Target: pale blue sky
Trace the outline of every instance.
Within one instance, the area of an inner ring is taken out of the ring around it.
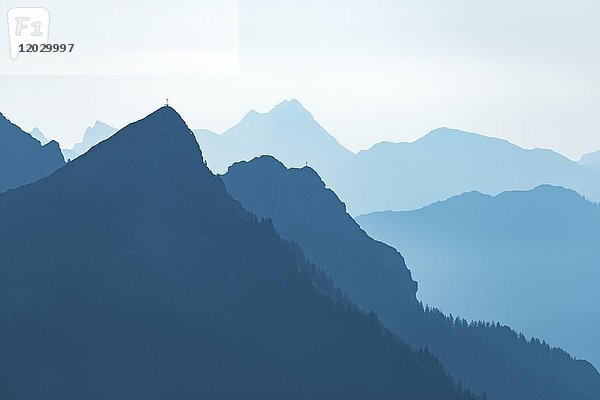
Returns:
[[[558,1],[554,0],[492,1],[458,0],[307,1],[241,0],[239,11],[239,73],[210,75],[137,77],[133,76],[23,77],[0,75],[0,111],[27,129],[38,125],[44,132],[68,146],[78,140],[86,127],[98,119],[117,127],[142,116],[160,105],[167,95],[192,128],[206,128],[221,132],[236,123],[250,107],[264,112],[285,98],[298,98],[339,141],[355,152],[382,140],[399,141],[413,140],[438,126],[447,126],[504,138],[522,146],[552,148],[576,160],[583,153],[600,149],[600,23],[600,2],[589,0]],[[143,13],[161,19],[159,4],[180,9],[183,14],[191,0],[153,1]],[[106,21],[107,28],[133,12],[125,7],[124,15],[115,12],[115,20]],[[98,28],[90,36],[100,43],[107,33]],[[71,0],[47,1],[51,14],[54,6]],[[82,11],[76,7],[61,12],[78,16]],[[6,45],[0,36],[0,51]]]

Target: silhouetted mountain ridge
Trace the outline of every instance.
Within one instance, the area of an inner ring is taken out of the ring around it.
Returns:
[[[481,392],[485,391],[490,399],[510,400],[539,398],[568,400],[590,398],[597,399],[600,391],[600,376],[590,363],[575,360],[567,353],[534,339],[529,341],[506,326],[482,322],[468,323],[461,319],[446,316],[436,309],[424,308],[415,300],[415,285],[401,255],[395,250],[368,237],[346,212],[344,205],[331,190],[327,189],[315,171],[308,167],[288,169],[272,157],[262,156],[251,161],[234,164],[223,178],[229,192],[242,202],[243,206],[259,216],[272,218],[274,225],[283,237],[298,243],[312,260],[333,278],[333,285],[339,287],[353,301],[365,310],[374,310],[387,327],[417,347],[427,347],[439,357],[454,377]],[[488,197],[477,192],[463,195],[475,199]],[[565,191],[566,196],[580,198],[575,192]]]
[[[230,194],[260,218],[271,218],[284,239],[296,241],[317,265],[322,265],[325,271],[342,291],[367,311],[373,309],[383,316],[382,310],[391,310],[400,304],[416,307],[417,284],[413,281],[401,255],[394,249],[382,243],[371,240],[347,213],[344,205],[332,190],[327,189],[318,174],[310,167],[289,170],[280,162],[271,156],[263,156],[248,162],[235,163],[222,178]],[[323,242],[327,242],[327,251],[323,251]]]
[[[411,143],[382,142],[368,149],[355,154],[342,147],[297,101],[283,102],[268,113],[249,112],[241,122],[222,135],[198,135],[197,139],[204,149],[209,168],[222,174],[235,162],[265,155],[272,155],[289,167],[301,167],[307,164],[315,168],[326,183],[346,202],[349,212],[353,215],[383,210],[404,210],[415,209],[466,192],[475,190],[493,195],[509,190],[529,190],[541,184],[559,185],[573,189],[589,198],[600,201],[600,174],[550,150],[538,149],[524,149],[505,140],[447,128],[440,128]]]
[[[201,152],[190,130],[172,108],[164,107],[124,129],[51,175],[34,184],[0,195],[0,351],[0,398],[89,399],[125,398],[136,399],[260,398],[264,399],[349,398],[473,399],[452,383],[437,360],[426,351],[414,352],[381,327],[375,316],[362,314],[329,285],[328,279],[306,260],[298,248],[280,239],[269,221],[259,221],[228,195],[220,178],[213,175],[204,164]]]
[[[417,209],[432,203],[469,191],[478,191],[492,195],[511,190],[528,190],[545,183],[568,187],[595,201],[600,201],[600,164],[577,163],[551,150],[539,149],[524,149],[505,140],[444,127],[436,129],[412,143],[381,142],[356,154],[346,149],[316,121],[314,116],[294,99],[279,104],[267,113],[250,110],[239,123],[222,134],[200,129],[195,131],[196,137],[203,150],[209,168],[216,173],[225,173],[230,165],[238,161],[247,161],[262,155],[272,155],[289,167],[311,166],[318,170],[323,180],[345,200],[349,211],[353,215],[383,210],[404,210]],[[89,148],[113,134],[115,130],[100,123],[87,130],[83,141],[71,150],[62,149],[66,159],[74,159]]]

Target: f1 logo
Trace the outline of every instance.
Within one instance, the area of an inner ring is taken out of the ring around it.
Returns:
[[[20,52],[22,45],[38,44],[38,45],[47,43],[48,39],[50,15],[46,8],[13,8],[8,11],[8,22],[10,43],[11,55],[11,59],[15,60]]]

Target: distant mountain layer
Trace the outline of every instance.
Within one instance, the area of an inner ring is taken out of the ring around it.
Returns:
[[[381,212],[358,217],[358,222],[372,236],[398,248],[413,266],[412,271],[421,285],[420,297],[427,303],[442,306],[444,310],[473,319],[493,318],[508,324],[531,335],[542,336],[554,344],[560,345],[577,356],[591,360],[595,365],[600,366],[600,347],[596,344],[600,333],[598,290],[600,286],[600,254],[598,250],[598,227],[600,223],[600,206],[589,202],[573,191],[558,187],[541,186],[533,190],[522,192],[508,192],[492,197],[478,193],[467,193],[412,212]]]
[[[320,171],[334,171],[352,158],[354,154],[340,145],[334,137],[329,134],[297,100],[283,101],[269,112],[264,114],[251,110],[240,123],[220,135],[204,130],[198,130],[194,132],[200,145],[204,149],[209,167],[214,171],[220,173],[225,172],[230,165],[237,161],[248,160],[261,155],[272,155],[288,166],[303,166],[308,164],[316,168]]]
[[[75,159],[89,150],[89,149],[102,141],[107,139],[116,133],[117,129],[98,121],[95,122],[94,126],[87,128],[84,133],[82,141],[76,144],[70,149],[63,149],[63,153],[66,159]]]
[[[53,141],[43,146],[39,141],[23,131],[0,114],[0,193],[33,182],[48,175],[64,165],[64,160],[57,143]]]
[[[600,376],[589,363],[573,360],[565,353],[534,340],[529,342],[508,328],[495,324],[484,323],[468,324],[464,321],[446,317],[436,310],[422,308],[415,300],[415,285],[401,255],[396,250],[370,238],[346,212],[344,205],[311,168],[287,169],[273,157],[264,156],[251,161],[234,164],[222,178],[230,194],[258,216],[272,218],[274,226],[283,237],[299,244],[310,259],[332,277],[334,285],[340,288],[353,301],[365,310],[374,310],[386,326],[417,347],[426,346],[440,359],[451,374],[468,386],[480,392],[486,392],[489,399],[523,400],[536,398],[572,400],[578,398],[600,398]]]
[[[354,199],[357,212],[365,212],[394,209],[399,210],[415,209],[468,191],[477,191],[493,195],[509,190],[528,190],[545,183],[568,187],[592,199],[600,200],[600,173],[584,167],[552,151],[539,149],[525,150],[506,141],[451,129],[440,128],[413,143],[382,143],[365,152],[360,152],[351,167],[345,171],[340,195],[344,198]]]
[[[600,201],[600,174],[549,150],[525,150],[506,141],[446,128],[437,129],[413,143],[381,143],[355,155],[344,148],[317,123],[312,116],[295,100],[282,103],[266,114],[251,112],[237,125],[221,135],[205,131],[196,131],[197,140],[204,149],[209,167],[215,172],[224,173],[229,165],[242,160],[248,160],[261,155],[272,155],[289,167],[301,167],[307,164],[319,171],[324,180],[346,203],[352,215],[383,210],[411,210],[469,191],[496,194],[509,190],[529,190],[541,184],[552,184],[571,188],[589,198]]]
[[[450,380],[437,360],[427,351],[413,351],[384,329],[374,315],[363,314],[330,285],[326,277],[305,259],[299,248],[280,239],[269,221],[259,222],[228,195],[221,180],[210,173],[190,130],[173,109],[166,107],[129,126],[38,183],[0,194],[0,399],[318,399],[475,399]]]
[[[580,164],[581,164],[600,172],[600,151],[596,151],[598,152],[590,153],[585,155],[581,157]]]

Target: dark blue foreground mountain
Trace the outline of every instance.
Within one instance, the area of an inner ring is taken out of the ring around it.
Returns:
[[[45,177],[64,165],[65,163],[57,143],[53,141],[42,146],[40,142],[27,133],[23,131],[0,114],[0,193],[10,189],[34,182],[41,178]]]
[[[411,263],[415,274],[423,285],[422,299],[430,304],[443,305],[445,310],[475,319],[486,317],[505,322],[529,335],[541,336],[600,367],[600,329],[598,291],[600,284],[600,261],[598,229],[600,225],[600,205],[592,203],[571,190],[552,186],[541,186],[533,190],[520,192],[506,192],[494,197],[474,192],[461,195],[416,211],[375,213],[359,217],[358,222],[374,237],[399,248]]]
[[[381,315],[394,313],[399,305],[410,307],[417,306],[416,294],[417,286],[399,253],[388,245],[371,239],[346,212],[344,205],[331,190],[327,189],[316,172],[310,168],[288,170],[282,163],[270,156],[263,156],[248,162],[235,163],[222,178],[230,194],[260,218],[271,218],[283,238],[297,242],[312,261],[326,272],[346,295],[366,310],[376,310]]]
[[[473,397],[456,389],[439,364],[427,351],[413,352],[382,327],[375,316],[359,312],[328,284],[328,280],[305,260],[298,248],[280,239],[269,221],[259,222],[228,195],[221,180],[207,169],[191,131],[172,108],[162,108],[144,119],[130,125],[52,175],[36,183],[0,195],[0,398],[5,399],[402,399],[468,399]]]
[[[244,207],[262,217],[272,218],[275,227],[284,238],[298,243],[309,258],[333,278],[333,283],[348,295],[349,299],[366,310],[374,310],[388,328],[418,347],[426,346],[438,357],[453,376],[477,391],[487,393],[489,399],[506,400],[552,399],[557,400],[600,399],[600,376],[588,362],[575,360],[562,350],[554,349],[536,339],[527,340],[506,326],[481,322],[469,324],[463,320],[445,316],[435,309],[423,308],[415,298],[416,286],[401,255],[394,249],[369,237],[346,212],[344,205],[311,168],[288,169],[272,157],[264,156],[251,161],[234,164],[222,178],[233,198],[239,199]]]

